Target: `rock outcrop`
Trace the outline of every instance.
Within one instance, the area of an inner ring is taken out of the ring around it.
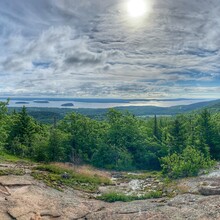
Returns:
[[[43,183],[34,179],[29,173],[27,168],[23,167],[26,171],[26,174],[21,176],[11,175],[0,176],[0,220],[47,220],[51,219],[58,220],[129,220],[139,219],[140,220],[161,220],[176,219],[203,220],[220,219],[220,198],[219,193],[220,181],[219,177],[214,177],[210,178],[205,176],[201,177],[182,180],[179,184],[184,190],[173,198],[168,198],[152,199],[141,201],[135,201],[127,203],[120,202],[112,203],[108,203],[98,200],[92,199],[90,194],[66,188],[63,193],[57,190],[49,187]],[[2,164],[1,170],[13,165],[6,165]]]

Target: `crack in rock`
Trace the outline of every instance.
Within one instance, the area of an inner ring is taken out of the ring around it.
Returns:
[[[0,193],[2,193],[7,196],[10,196],[11,194],[10,189],[6,186],[0,184],[0,187],[1,185],[3,189],[4,190],[0,189]]]
[[[71,219],[74,220],[85,219],[86,220],[88,215],[90,214],[99,212],[104,210],[105,209],[107,208],[103,206],[104,207],[101,207],[98,209],[97,210],[88,212],[82,216],[75,218]]]

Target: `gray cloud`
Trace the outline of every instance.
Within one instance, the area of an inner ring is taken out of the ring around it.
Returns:
[[[19,0],[1,0],[0,6],[0,94],[25,95],[29,94],[52,95],[56,94],[73,96],[144,97],[218,97],[219,90],[216,84],[220,83],[220,67],[219,63],[220,57],[220,6],[218,0],[207,1],[203,0],[194,0],[190,1],[180,0],[151,0],[153,9],[150,15],[139,21],[132,20],[127,14],[125,7],[126,0],[121,1],[115,0],[96,0],[92,1],[84,0],[80,1],[74,0]]]

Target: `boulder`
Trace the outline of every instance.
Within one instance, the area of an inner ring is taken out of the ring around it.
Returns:
[[[216,186],[212,186],[208,185],[210,186],[204,186],[199,189],[200,194],[207,196],[216,195],[220,195],[220,187]]]

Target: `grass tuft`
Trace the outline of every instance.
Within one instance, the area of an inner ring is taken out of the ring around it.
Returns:
[[[160,178],[162,177],[162,173],[158,171],[148,171],[150,172],[140,173],[126,173],[123,177],[123,178],[131,180],[134,179],[144,180],[148,178]]]
[[[61,190],[65,187],[63,186],[68,186],[74,189],[80,190],[88,192],[96,192],[100,184],[101,185],[110,185],[111,183],[110,179],[109,179],[105,177],[101,177],[95,174],[91,175],[80,173],[78,173],[71,169],[65,168],[62,167],[54,164],[51,164],[47,165],[41,165],[36,167],[34,172],[32,172],[32,176],[37,179],[39,180],[43,180],[48,186]],[[68,178],[62,178],[64,173],[68,174]]]
[[[113,202],[119,201],[126,202],[130,202],[136,200],[142,200],[156,198],[161,198],[162,196],[162,191],[153,191],[146,194],[140,196],[134,195],[128,195],[121,193],[117,192],[113,192],[105,193],[102,195],[97,197],[97,199],[112,203]]]
[[[30,164],[32,163],[30,159],[22,158],[9,154],[3,151],[0,151],[0,161],[6,162],[19,163],[26,164]]]
[[[21,169],[3,169],[5,170],[0,170],[0,176],[11,175],[16,175],[20,176],[25,175],[25,171]]]

